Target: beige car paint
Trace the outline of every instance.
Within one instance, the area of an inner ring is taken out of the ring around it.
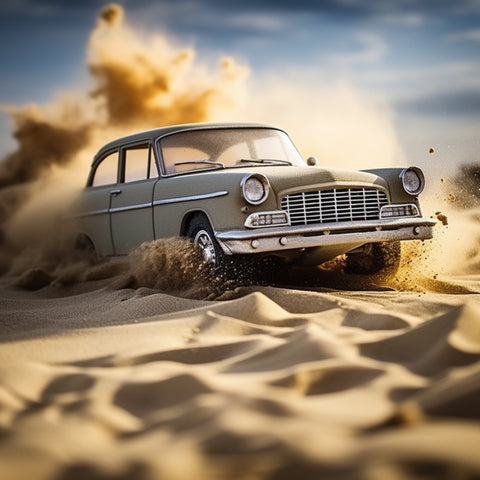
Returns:
[[[124,255],[144,241],[185,235],[190,220],[195,213],[204,212],[225,254],[263,252],[290,256],[292,249],[316,250],[316,260],[323,261],[368,242],[431,238],[434,220],[422,217],[418,197],[405,192],[400,178],[403,168],[387,168],[365,171],[330,169],[316,166],[262,165],[246,163],[237,168],[219,168],[213,164],[184,165],[183,169],[196,168],[192,171],[171,175],[162,163],[160,147],[162,136],[193,131],[206,130],[210,134],[222,129],[277,129],[263,125],[223,124],[192,124],[157,129],[121,138],[105,146],[95,157],[87,185],[77,203],[74,215],[81,236],[87,239],[100,255]],[[385,193],[390,204],[415,204],[420,214],[414,218],[385,219],[374,222],[352,222],[347,225],[333,224],[297,226],[279,226],[251,229],[245,227],[246,218],[254,212],[279,211],[282,196],[293,192],[338,189],[344,188],[374,188]],[[125,174],[122,161],[114,184],[92,186],[93,175],[99,162],[112,151],[119,151],[121,161],[124,150],[145,147],[145,159],[150,162],[145,168],[145,179],[128,182],[122,181]],[[267,200],[259,205],[252,205],[243,198],[240,186],[246,177],[253,174],[265,175],[271,185]]]

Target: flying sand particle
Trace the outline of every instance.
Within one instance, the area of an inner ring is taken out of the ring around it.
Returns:
[[[443,224],[441,225],[448,225],[448,220],[447,216],[440,212],[436,212],[435,214],[437,219]]]

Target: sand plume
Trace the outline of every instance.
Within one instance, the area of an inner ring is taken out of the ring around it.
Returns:
[[[164,36],[154,35],[147,44],[123,22],[123,11],[120,6],[112,4],[104,8],[98,20],[97,27],[92,33],[89,45],[88,65],[97,85],[92,94],[98,100],[110,125],[134,126],[139,128],[210,120],[222,108],[230,108],[237,103],[237,98],[241,94],[247,70],[237,65],[233,59],[227,58],[221,60],[218,72],[209,76],[205,70],[194,63],[195,53],[193,49],[175,49]]]
[[[16,271],[24,266],[45,268],[53,250],[57,257],[70,257],[72,253],[64,248],[68,239],[58,238],[52,241],[51,232],[55,231],[62,236],[61,219],[68,215],[68,206],[85,182],[93,155],[102,144],[126,133],[172,124],[211,120],[222,111],[233,108],[242,97],[247,71],[230,58],[221,59],[217,71],[195,62],[195,51],[190,48],[178,49],[161,34],[142,36],[126,24],[122,7],[112,3],[102,10],[89,39],[86,63],[92,77],[93,87],[87,92],[73,92],[59,95],[51,104],[42,106],[7,107],[12,117],[18,147],[0,163],[0,239],[3,243],[2,254],[2,270],[6,271],[14,260]]]
[[[54,112],[50,112],[37,106],[33,105],[20,109],[16,109],[11,111],[15,126],[14,136],[18,144],[18,150],[7,156],[0,164],[0,188],[28,182],[36,179],[52,165],[65,165],[71,162],[74,155],[88,143],[91,126],[85,123],[78,124],[78,117],[82,116],[74,105],[70,105],[68,101],[64,100],[61,108]]]

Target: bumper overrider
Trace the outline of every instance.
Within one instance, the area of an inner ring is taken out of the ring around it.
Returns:
[[[433,238],[433,228],[437,221],[431,218],[421,217],[409,217],[405,218],[382,218],[377,220],[363,221],[350,221],[305,225],[256,225],[246,230],[235,230],[216,233],[217,240],[226,254],[238,254],[276,252],[283,250],[287,250],[339,245],[361,245],[367,243],[401,240],[424,240]],[[280,212],[266,212],[267,215],[280,214]],[[287,216],[286,222],[290,223]]]

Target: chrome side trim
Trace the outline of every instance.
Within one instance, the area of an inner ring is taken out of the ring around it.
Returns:
[[[224,196],[228,194],[228,191],[220,191],[214,192],[204,194],[194,195],[182,197],[177,197],[160,200],[153,201],[153,206],[165,205],[167,204],[183,202],[191,201],[208,199],[213,198]]]
[[[133,205],[118,207],[108,209],[110,213],[116,213],[125,211],[136,210],[147,208],[149,208],[152,206],[152,202],[148,203]]]
[[[109,214],[109,209],[103,209],[99,210],[89,211],[70,216],[69,218],[73,219],[77,218],[81,218],[91,216],[95,216],[100,215]]]
[[[152,206],[156,206],[189,201],[201,200],[219,197],[227,195],[229,191],[218,191],[204,194],[170,198],[147,203],[132,205],[118,207],[91,211],[80,213],[69,218],[78,218],[108,214],[142,209],[147,208],[151,208]]]

